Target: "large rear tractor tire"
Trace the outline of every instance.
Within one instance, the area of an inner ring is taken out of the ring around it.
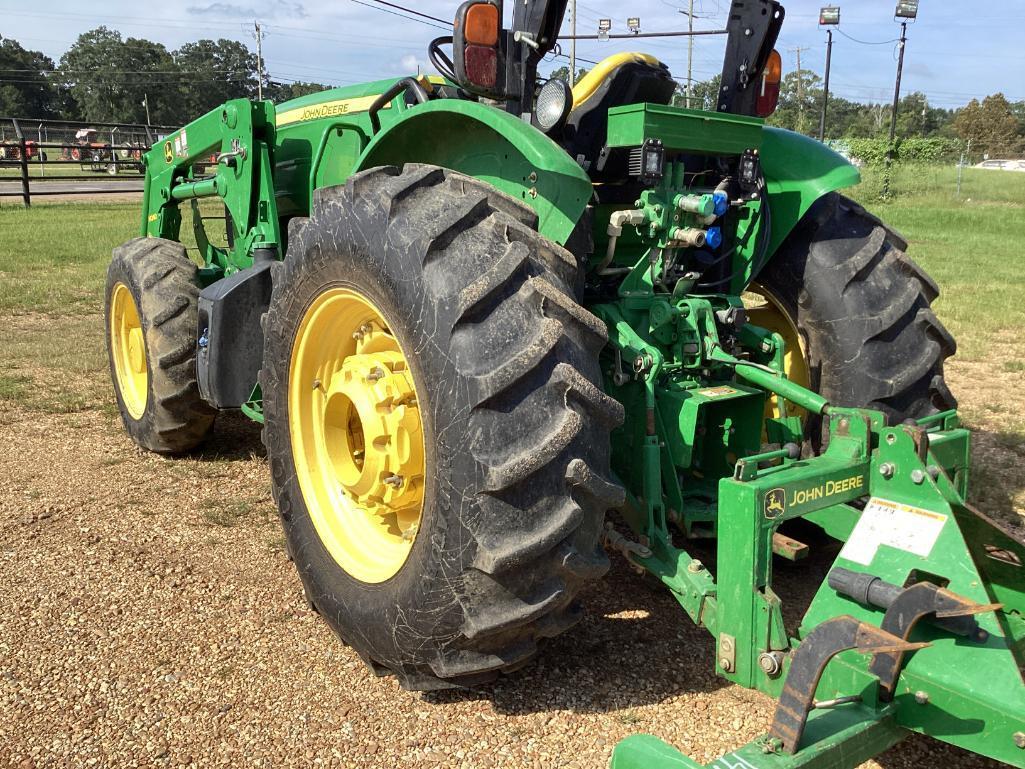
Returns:
[[[155,238],[137,238],[115,248],[106,281],[105,324],[110,371],[123,424],[130,437],[142,447],[158,453],[180,453],[192,449],[202,441],[213,423],[215,412],[200,396],[196,380],[196,360],[199,286],[196,265],[188,259],[184,246],[176,242]]]
[[[622,420],[621,406],[601,392],[598,353],[607,340],[604,325],[578,305],[573,294],[580,270],[572,255],[538,235],[531,209],[476,180],[437,167],[409,165],[361,172],[341,186],[316,191],[311,218],[291,222],[289,257],[278,267],[265,328],[265,364],[261,375],[272,482],[289,549],[310,601],[336,633],[380,674],[396,674],[404,687],[421,690],[477,685],[522,666],[536,654],[539,641],[565,631],[579,619],[578,590],[607,571],[608,560],[598,543],[605,510],[621,501],[623,492],[609,478],[609,431]]]
[[[751,289],[766,298],[766,306],[751,313],[753,322],[775,328],[798,347],[788,362],[791,377],[812,388],[839,406],[868,407],[886,412],[891,423],[956,407],[956,401],[944,382],[943,362],[956,351],[955,341],[930,308],[940,291],[934,281],[906,255],[907,241],[855,202],[835,193],[821,198],[784,242]],[[806,433],[813,446],[821,442],[821,421],[809,418]]]

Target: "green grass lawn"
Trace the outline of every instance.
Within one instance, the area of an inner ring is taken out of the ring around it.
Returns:
[[[909,239],[909,254],[938,282],[942,293],[934,308],[958,340],[961,359],[982,360],[992,354],[991,343],[1004,335],[1018,337],[1025,324],[1025,174],[965,169],[960,198],[956,196],[956,169],[952,168],[898,168],[892,187],[896,194],[887,203],[879,200],[882,172],[867,170],[862,185],[853,190],[853,197]]]

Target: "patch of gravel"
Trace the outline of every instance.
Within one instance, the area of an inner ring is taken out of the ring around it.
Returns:
[[[240,417],[222,417],[203,453],[187,459],[165,459],[134,449],[112,416],[91,411],[61,417],[8,411],[0,426],[0,766],[19,767],[310,767],[553,767],[601,769],[617,741],[638,731],[658,735],[704,763],[764,732],[772,715],[771,699],[721,681],[712,673],[712,641],[705,631],[693,627],[668,593],[648,590],[617,558],[611,575],[584,595],[588,617],[568,634],[550,643],[536,664],[480,692],[407,693],[390,678],[379,679],[307,609],[292,565],[286,560],[257,430]],[[905,766],[984,767],[990,764],[956,749],[915,737],[865,766],[892,769]],[[781,583],[808,598],[824,566],[811,578],[781,568]]]

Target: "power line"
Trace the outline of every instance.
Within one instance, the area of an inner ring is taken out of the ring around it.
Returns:
[[[890,45],[894,43],[899,42],[899,38],[890,40],[877,42],[860,40],[851,36],[846,33],[838,26],[836,31],[840,34],[853,42],[864,45]]]
[[[449,22],[445,19],[430,15],[389,2],[386,0],[373,0],[374,2],[400,10],[404,11],[411,14],[444,24],[449,24]]]
[[[444,31],[449,31],[451,27],[443,27],[428,21],[403,15],[387,9],[370,4],[361,0],[351,0],[353,3],[401,18],[411,21],[414,21]],[[426,16],[424,14],[397,6],[392,5],[420,16]],[[436,18],[434,17],[426,17],[429,18]]]

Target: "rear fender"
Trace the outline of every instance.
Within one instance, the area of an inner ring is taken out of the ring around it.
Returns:
[[[842,156],[815,140],[797,133],[767,126],[764,130],[761,150],[762,168],[766,181],[772,216],[772,239],[770,243],[770,253],[774,253],[801,219],[818,199],[831,192],[856,185],[861,181],[860,172]]]
[[[375,135],[357,162],[355,171],[381,166],[420,163],[440,166],[472,176],[525,203],[538,214],[540,234],[560,244],[565,244],[592,195],[591,180],[562,148],[537,129],[505,112],[470,101],[436,100],[410,109],[400,118]]]

